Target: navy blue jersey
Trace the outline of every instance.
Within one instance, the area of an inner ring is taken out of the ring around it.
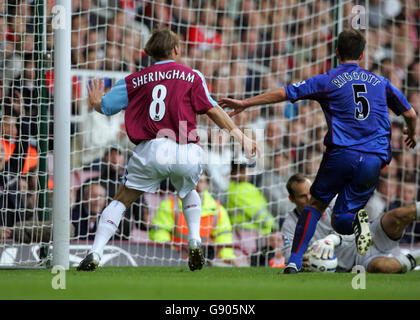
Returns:
[[[411,108],[405,96],[385,78],[363,69],[356,63],[344,63],[331,70],[326,74],[317,75],[304,81],[287,86],[286,91],[288,99],[292,102],[303,99],[315,100],[319,102],[325,115],[328,129],[323,143],[328,147],[343,147],[354,150],[378,154],[387,164],[391,159],[391,149],[390,144],[391,130],[388,107],[397,115]]]

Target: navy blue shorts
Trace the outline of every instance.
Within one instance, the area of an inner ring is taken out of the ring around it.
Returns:
[[[354,213],[363,208],[373,193],[379,178],[381,167],[382,169],[383,161],[377,154],[363,152],[341,148],[334,148],[325,152],[316,177],[310,191],[312,196],[323,203],[324,205],[328,205],[335,196],[338,195],[333,211],[335,215],[346,213]]]

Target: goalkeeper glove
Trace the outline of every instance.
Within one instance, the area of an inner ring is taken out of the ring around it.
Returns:
[[[332,258],[334,254],[334,250],[335,246],[339,245],[341,241],[340,237],[335,234],[331,234],[320,240],[315,241],[313,245],[311,246],[312,248],[311,254],[317,258],[320,259],[324,259],[324,260]]]

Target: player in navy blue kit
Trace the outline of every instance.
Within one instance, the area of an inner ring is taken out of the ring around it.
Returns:
[[[363,208],[371,196],[378,180],[381,168],[391,161],[391,130],[388,107],[397,115],[403,115],[406,125],[404,129],[405,143],[408,148],[415,148],[417,141],[415,134],[417,115],[402,93],[385,78],[361,68],[359,64],[363,57],[366,40],[358,30],[346,29],[339,35],[336,53],[340,66],[328,72],[288,86],[275,89],[260,95],[244,100],[238,100],[223,98],[220,102],[221,106],[236,109],[229,114],[232,116],[251,106],[275,103],[287,100],[293,102],[303,99],[315,100],[320,103],[329,129],[324,140],[326,150],[315,180],[310,190],[311,200],[300,216],[295,230],[290,259],[283,273],[297,273],[302,265],[302,258],[315,231],[318,221],[331,200],[338,194],[334,208],[331,225],[339,234],[355,234],[356,246],[359,253],[365,255],[371,244],[371,237],[367,213]]]

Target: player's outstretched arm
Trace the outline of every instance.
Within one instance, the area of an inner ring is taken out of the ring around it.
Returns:
[[[246,156],[250,158],[256,154],[259,150],[255,141],[244,135],[242,131],[235,125],[233,121],[225,111],[219,106],[215,106],[207,111],[206,115],[207,114],[212,121],[216,123],[221,129],[227,130],[230,134],[232,136],[240,141],[245,151]]]
[[[115,83],[105,96],[104,93],[104,80],[102,79],[91,80],[88,86],[89,101],[92,107],[98,112],[107,116],[111,116],[118,113],[122,110],[126,109],[128,102],[128,97],[125,79],[123,78]]]
[[[233,116],[241,112],[247,108],[252,106],[276,103],[288,100],[285,87],[281,87],[269,91],[265,93],[243,100],[239,100],[227,98],[220,99],[219,103],[222,108],[232,108],[235,110],[229,114],[229,116]]]
[[[87,88],[89,97],[89,101],[92,107],[98,112],[102,114],[103,114],[102,110],[101,109],[101,103],[104,92],[104,80],[100,79],[90,80],[90,86],[88,83]]]
[[[405,139],[405,143],[409,148],[413,148],[416,146],[417,142],[416,129],[417,119],[417,115],[414,109],[412,108],[402,113],[403,116],[406,123],[407,127],[404,128],[403,133],[408,136]]]

